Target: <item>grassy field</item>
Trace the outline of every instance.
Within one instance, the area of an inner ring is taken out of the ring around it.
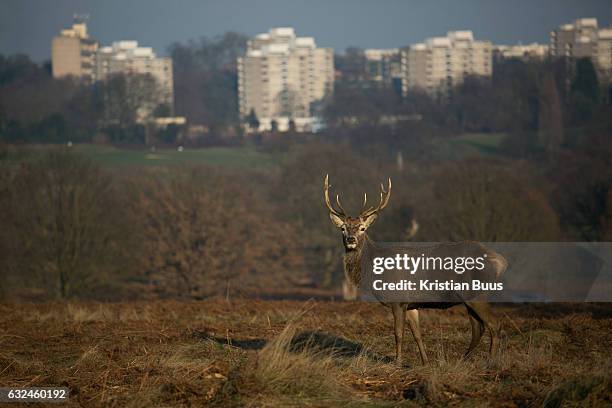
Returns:
[[[451,145],[462,145],[471,147],[478,150],[480,153],[487,154],[493,154],[498,153],[499,146],[506,136],[506,133],[466,133],[450,141]]]
[[[223,166],[240,168],[263,169],[272,169],[279,165],[284,159],[283,155],[260,152],[252,147],[217,147],[193,149],[187,148],[181,152],[175,149],[157,149],[153,151],[145,149],[123,149],[111,146],[84,144],[71,147],[76,153],[80,153],[107,168],[119,168],[159,166],[171,165],[184,163],[189,164],[203,164],[215,166]],[[34,159],[48,150],[50,146],[25,146],[27,147],[12,148],[6,156],[6,160],[13,162],[19,162]]]
[[[469,324],[461,307],[445,311],[425,311],[422,318],[425,343],[432,361],[426,367],[420,364],[412,338],[407,339],[407,356],[404,367],[391,362],[394,344],[390,314],[382,305],[367,303],[234,300],[219,301],[104,304],[75,303],[0,305],[0,385],[5,386],[68,386],[72,393],[71,401],[63,406],[318,406],[489,406],[512,407],[539,406],[603,406],[612,404],[612,309],[599,305],[566,305],[524,306],[495,308],[502,325],[502,352],[495,361],[488,361],[484,339],[473,360],[460,359],[469,342]]]
[[[127,150],[106,146],[83,145],[76,147],[76,151],[106,166],[154,166],[185,163],[194,164],[219,165],[232,167],[263,168],[273,167],[278,164],[277,158],[269,154],[259,152],[250,147],[217,147],[194,149],[186,149],[181,152],[175,149],[158,149],[154,152],[145,150]]]
[[[500,154],[499,146],[507,134],[504,133],[467,133],[456,137],[445,139],[438,139],[434,145],[437,151],[434,157],[445,159],[461,159],[473,157],[491,156]]]
[[[286,160],[299,152],[299,146],[295,146],[287,152],[283,153],[277,152],[273,153],[261,151],[252,146],[230,147],[186,148],[180,152],[174,148],[157,149],[153,151],[146,149],[126,149],[105,145],[83,144],[76,144],[71,149],[109,168],[119,168],[161,166],[185,163],[190,164],[198,164],[267,170],[276,168]],[[433,145],[432,156],[441,159],[458,159],[477,156],[487,156],[499,154],[499,145],[505,136],[505,133],[470,133],[451,138],[437,139]],[[5,155],[3,159],[16,163],[33,159],[39,156],[51,147],[43,145],[28,145],[30,146],[11,147]]]

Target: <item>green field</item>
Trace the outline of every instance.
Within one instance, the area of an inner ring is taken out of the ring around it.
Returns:
[[[497,153],[500,143],[502,142],[506,135],[505,133],[466,133],[453,140],[455,143],[459,143],[479,149],[483,153]]]
[[[161,166],[179,164],[183,163],[256,169],[270,169],[279,165],[284,159],[283,155],[260,152],[252,147],[233,147],[187,148],[181,152],[175,149],[158,149],[154,151],[146,149],[139,150],[133,149],[123,149],[110,146],[84,144],[71,147],[74,151],[95,161],[106,167],[120,168],[124,167]],[[35,159],[51,148],[48,146],[13,147],[4,158],[10,162],[20,162]]]
[[[222,166],[247,169],[268,170],[275,169],[290,157],[298,154],[300,147],[295,145],[285,153],[261,151],[252,146],[195,148],[189,148],[179,151],[175,148],[155,149],[128,149],[105,145],[83,144],[77,144],[69,149],[90,158],[105,167],[113,168],[162,166],[180,164],[201,164],[215,166]],[[451,138],[443,138],[435,140],[432,145],[431,156],[438,159],[447,160],[455,160],[469,157],[494,155],[499,154],[499,146],[505,136],[505,133],[469,133]],[[4,160],[15,163],[31,160],[52,149],[67,148],[62,146],[42,145],[11,146],[4,155]]]
[[[506,135],[505,133],[467,133],[456,137],[440,140],[441,144],[446,146],[439,146],[443,150],[447,150],[446,153],[449,158],[461,158],[477,156],[486,156],[499,154],[499,147]]]
[[[121,166],[154,166],[185,163],[194,164],[219,165],[232,167],[265,168],[273,167],[279,164],[278,158],[266,153],[261,153],[250,147],[217,147],[194,149],[187,149],[180,151],[173,149],[159,149],[155,151],[145,150],[127,150],[106,146],[82,145],[75,147],[76,151],[102,164],[114,167]]]

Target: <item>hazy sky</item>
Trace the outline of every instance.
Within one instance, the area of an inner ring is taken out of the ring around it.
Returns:
[[[89,29],[91,34],[104,45],[120,39],[134,39],[146,46],[152,46],[160,54],[165,54],[167,46],[173,42],[206,36],[214,36],[230,30],[252,35],[266,31],[273,26],[294,26],[299,35],[314,36],[318,45],[333,47],[338,52],[352,45],[368,48],[385,48],[402,46],[421,41],[426,37],[444,35],[448,30],[471,29],[477,38],[490,40],[495,43],[548,42],[548,32],[559,25],[580,17],[597,17],[601,27],[612,24],[612,0],[356,0],[227,0],[223,1],[185,0],[0,0],[0,54],[25,53],[38,61],[49,59],[51,38],[62,28],[70,25],[73,13],[86,13],[90,15]]]

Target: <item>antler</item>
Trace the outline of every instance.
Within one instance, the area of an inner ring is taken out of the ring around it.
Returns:
[[[337,196],[336,194],[336,201],[340,211],[338,211],[334,209],[331,203],[329,195],[329,180],[328,173],[325,178],[324,189],[325,197],[325,201],[328,208],[331,213],[340,217],[346,217],[346,215],[345,211],[340,203],[338,194]]]
[[[372,207],[362,212],[360,215],[361,218],[367,218],[373,214],[378,212],[386,207],[389,201],[392,185],[390,177],[388,180],[388,187],[386,190],[381,182],[380,202],[376,208]],[[363,208],[365,208],[366,203],[367,199],[367,195],[364,195],[364,201]]]

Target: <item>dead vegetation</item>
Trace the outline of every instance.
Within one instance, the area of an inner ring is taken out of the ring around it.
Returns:
[[[551,305],[495,308],[502,322],[502,350],[498,359],[489,361],[485,347],[482,343],[473,359],[463,360],[461,355],[469,339],[469,328],[459,310],[428,311],[423,314],[422,323],[426,345],[432,360],[427,366],[420,363],[415,345],[410,339],[406,341],[408,365],[400,368],[392,362],[393,339],[389,311],[377,304],[240,300],[231,302],[220,301],[105,304],[86,303],[0,305],[0,383],[4,386],[68,386],[72,393],[69,406],[263,406],[505,406],[595,406],[612,404],[612,351],[612,313],[609,307],[598,305]]]

